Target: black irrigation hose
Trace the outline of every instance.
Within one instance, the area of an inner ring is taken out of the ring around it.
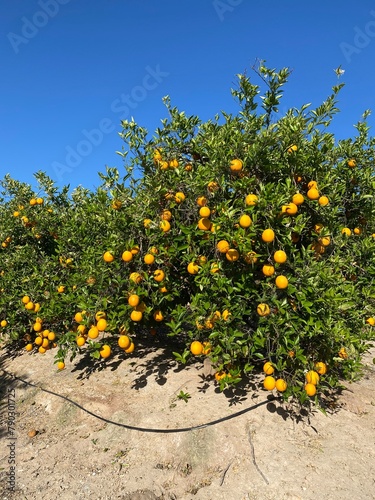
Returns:
[[[161,429],[145,428],[119,423],[100,416],[85,408],[78,403],[63,395],[54,392],[27,381],[3,369],[0,369],[6,374],[16,380],[18,380],[25,384],[65,400],[92,416],[107,423],[131,430],[142,432],[157,433],[176,433],[192,431],[205,428],[226,421],[230,420],[255,409],[278,398],[274,396],[248,408],[239,411],[233,414],[211,421],[207,423],[195,426],[173,429]]]

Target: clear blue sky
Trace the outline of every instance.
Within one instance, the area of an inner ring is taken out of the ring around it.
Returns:
[[[105,165],[122,167],[122,159],[114,152],[122,148],[120,120],[132,117],[152,133],[166,114],[161,98],[170,94],[173,104],[188,114],[197,114],[204,120],[222,110],[233,112],[236,108],[229,89],[235,85],[236,74],[250,69],[256,58],[265,59],[268,65],[277,68],[288,66],[294,69],[281,110],[309,102],[316,106],[328,96],[337,79],[333,69],[341,65],[346,73],[339,79],[346,83],[339,106],[342,111],[336,118],[332,130],[341,138],[354,136],[354,126],[365,109],[375,109],[375,5],[371,0],[319,2],[228,0],[52,0],[15,0],[0,3],[0,51],[2,71],[0,81],[0,179],[7,173],[19,180],[34,184],[33,172],[44,170],[61,186],[69,183],[73,189],[80,183],[91,190],[100,183],[97,172],[105,170]],[[371,115],[369,123],[374,124],[375,118]]]

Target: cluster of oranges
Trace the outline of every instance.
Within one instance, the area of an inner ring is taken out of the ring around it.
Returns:
[[[305,382],[304,389],[307,395],[311,397],[316,395],[317,390],[316,387],[320,380],[320,376],[327,374],[327,365],[323,362],[316,362],[314,368],[314,370],[310,370],[306,373],[305,378]],[[275,379],[273,375],[275,370],[273,364],[270,362],[266,362],[263,366],[263,370],[266,375],[263,384],[264,389],[271,391],[275,389],[280,392],[285,392],[287,388],[287,383],[283,378]]]
[[[263,371],[266,375],[265,380],[264,378],[263,385],[264,389],[271,391],[276,388],[279,392],[285,392],[287,388],[287,382],[282,378],[275,379],[272,375],[274,374],[275,369],[271,362],[266,362],[263,366]]]

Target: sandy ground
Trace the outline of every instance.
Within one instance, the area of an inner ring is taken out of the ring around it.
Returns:
[[[85,359],[71,364],[62,372],[57,372],[53,365],[53,351],[42,356],[25,354],[13,358],[3,349],[0,353],[0,368],[41,387],[67,397],[101,418],[92,415],[60,397],[25,384],[1,371],[0,480],[0,499],[76,499],[178,500],[313,499],[375,499],[375,380],[374,349],[366,356],[364,375],[360,382],[348,384],[326,416],[318,410],[293,416],[291,408],[260,388],[257,381],[227,393],[220,393],[210,373],[210,367],[200,362],[184,368],[167,358],[161,347],[147,353],[122,360],[115,358],[101,365],[100,369],[91,373]],[[8,488],[9,459],[8,396],[14,394],[16,407],[16,490],[13,494]],[[163,430],[167,432],[148,432],[130,429],[125,426]],[[177,397],[181,390],[190,395],[187,403]],[[202,428],[178,432],[172,430],[198,426]],[[29,438],[29,432],[34,430],[36,435]],[[106,419],[126,426],[111,424]],[[211,425],[204,424],[225,418]]]

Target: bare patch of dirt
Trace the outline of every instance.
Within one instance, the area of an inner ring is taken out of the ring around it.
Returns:
[[[0,499],[58,499],[191,500],[247,500],[252,499],[273,500],[374,498],[375,486],[375,390],[374,348],[365,359],[365,372],[361,381],[349,384],[327,416],[317,410],[293,419],[289,407],[260,388],[258,381],[225,393],[219,392],[207,365],[199,363],[184,368],[167,359],[158,348],[140,358],[132,357],[120,362],[116,359],[103,364],[103,369],[91,372],[84,368],[85,360],[60,372],[55,371],[52,351],[36,356],[25,354],[12,358],[3,348],[0,361],[1,376],[0,475]],[[7,425],[8,390],[14,391],[16,408],[16,492],[9,492],[7,481],[10,440]],[[11,377],[8,372],[37,386],[33,387]],[[42,391],[40,387],[70,399],[74,404],[54,394]],[[182,392],[190,395],[186,402],[177,396]]]

